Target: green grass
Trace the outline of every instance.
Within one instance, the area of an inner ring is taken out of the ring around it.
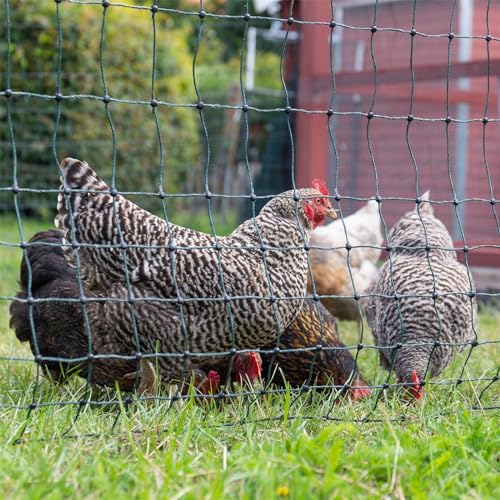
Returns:
[[[426,395],[419,404],[408,406],[396,392],[383,394],[374,412],[375,395],[357,404],[344,401],[334,405],[335,394],[245,396],[222,404],[200,405],[190,401],[171,405],[166,400],[138,401],[127,410],[121,405],[83,406],[76,421],[77,406],[49,404],[66,401],[120,399],[119,394],[94,388],[89,392],[77,377],[62,386],[54,385],[39,375],[33,363],[4,359],[10,356],[31,358],[30,349],[20,344],[8,327],[8,300],[0,300],[0,410],[0,490],[6,498],[61,498],[65,497],[114,498],[129,496],[144,498],[275,498],[281,496],[292,498],[465,498],[500,498],[499,476],[500,442],[498,427],[498,410],[483,410],[480,405],[499,406],[498,382],[489,388],[479,402],[478,395],[487,383],[481,380],[466,382],[457,387],[446,384],[429,387]],[[498,344],[486,344],[474,349],[463,378],[492,377],[499,366]],[[0,296],[9,297],[16,291],[21,253],[19,248],[0,245]],[[499,340],[500,314],[494,310],[481,309],[479,340]],[[387,375],[379,369],[375,350],[365,349],[360,352],[359,365],[370,382],[382,383]],[[19,235],[13,219],[0,219],[0,242],[19,243]],[[458,356],[442,376],[443,381],[457,379],[465,360],[465,353]],[[340,323],[341,332],[348,345],[359,341],[358,327],[352,323]],[[27,238],[47,224],[24,220],[22,225]],[[48,404],[31,412],[13,407],[29,405],[32,401]],[[379,421],[360,423],[354,422],[367,416]],[[369,331],[365,329],[364,343],[373,343]],[[316,418],[326,414],[337,421]]]

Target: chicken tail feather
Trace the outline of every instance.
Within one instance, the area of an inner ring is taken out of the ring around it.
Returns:
[[[85,209],[93,208],[98,210],[108,203],[112,201],[112,193],[107,185],[86,162],[71,158],[66,158],[60,162],[61,180],[61,188],[58,196],[57,211],[57,215],[55,219],[55,226],[62,230],[68,230],[72,226],[69,222],[69,214],[73,219],[83,207]]]
[[[64,187],[74,190],[96,190],[100,191],[109,189],[106,184],[86,162],[71,158],[68,157],[61,161],[60,165],[61,177],[61,181]]]

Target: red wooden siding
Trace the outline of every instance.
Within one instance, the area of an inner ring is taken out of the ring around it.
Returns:
[[[325,114],[294,113],[296,140],[297,178],[300,185],[307,185],[312,177],[327,177],[331,187],[335,187],[335,158],[328,133],[328,122],[332,127],[338,158],[338,191],[342,196],[373,197],[376,193],[374,168],[378,176],[379,192],[382,197],[415,197],[415,171],[407,142],[407,138],[418,169],[418,184],[420,192],[431,189],[431,199],[439,201],[453,200],[452,182],[455,182],[457,124],[453,122],[448,126],[447,142],[445,116],[456,117],[458,103],[469,103],[469,118],[481,120],[485,113],[487,83],[486,0],[474,0],[473,35],[484,38],[473,39],[471,62],[458,61],[459,38],[413,36],[414,97],[411,109],[410,34],[385,30],[381,28],[412,29],[413,1],[385,2],[378,5],[376,23],[378,30],[373,36],[373,50],[380,77],[373,112],[390,118],[376,117],[370,121],[369,132],[373,156],[372,161],[367,143],[367,116],[337,115],[329,119]],[[368,112],[374,95],[374,72],[370,49],[372,34],[369,30],[334,28],[342,30],[341,65],[335,72],[337,85],[333,110],[340,112]],[[330,72],[329,26],[299,25],[301,39],[293,57],[299,57],[297,107],[309,110],[326,110],[330,107],[333,89]],[[479,121],[467,125],[466,198],[491,199],[490,186],[483,149],[483,133],[493,193],[497,198],[500,191],[500,122],[490,122],[485,126]],[[500,238],[492,206],[487,202],[471,201],[466,203],[462,223],[467,244],[500,244]],[[416,4],[415,25],[416,31],[435,35],[449,33],[453,2],[446,0],[421,0]],[[488,118],[499,118],[498,95],[500,68],[500,41],[493,40],[489,42],[490,84]],[[302,20],[330,21],[330,2],[321,0],[298,0],[293,16]],[[355,27],[368,27],[374,24],[374,4],[344,9],[343,24]],[[410,201],[384,200],[382,204],[383,213],[389,228],[405,211],[415,206]],[[450,203],[435,206],[437,214],[455,234],[457,243],[463,241],[456,229],[455,207]],[[500,7],[492,2],[489,14],[491,36],[500,37]],[[458,86],[456,76],[476,75],[469,78],[469,89]],[[446,93],[449,50],[451,69],[447,109]],[[459,12],[457,3],[451,30],[457,33]],[[345,200],[342,207],[348,213],[360,205]],[[411,113],[415,117],[440,120],[436,121],[413,120],[409,125],[406,116]],[[500,258],[497,253],[494,261],[500,267]],[[500,202],[494,207],[500,217]]]

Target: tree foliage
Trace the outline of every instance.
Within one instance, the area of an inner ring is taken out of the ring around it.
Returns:
[[[84,159],[93,165],[102,176],[119,190],[127,192],[158,192],[160,180],[164,192],[203,191],[208,149],[195,103],[200,99],[209,104],[241,104],[240,77],[245,74],[241,67],[246,23],[243,19],[192,15],[160,10],[153,15],[147,3],[137,0],[129,0],[125,5],[111,5],[106,9],[99,3],[89,4],[27,1],[10,3],[10,68],[7,67],[7,35],[5,18],[0,20],[0,76],[4,89],[8,86],[15,92],[12,98],[0,100],[0,119],[4,126],[0,127],[0,188],[18,185],[23,190],[53,190],[45,193],[21,191],[17,197],[23,210],[52,214],[55,207],[55,191],[58,187],[58,161],[67,156]],[[210,143],[209,175],[215,192],[223,188],[221,182],[226,168],[235,168],[235,162],[243,159],[242,146],[234,148],[234,141],[241,141],[244,132],[227,134],[228,126],[234,118],[233,110],[205,107],[203,116]],[[281,89],[279,47],[268,47],[262,38],[255,74],[256,85],[277,91]],[[257,148],[263,152],[267,126],[275,120],[272,114],[248,113],[251,135],[248,149],[253,159]],[[204,0],[203,7],[207,12],[240,16],[246,12],[247,2],[240,0]],[[200,4],[187,0],[157,0],[157,6],[197,13]],[[160,209],[159,197],[147,196],[139,200],[142,205],[156,212]],[[6,190],[0,192],[0,207],[11,209],[14,195]],[[269,105],[254,95],[247,94],[248,103],[257,106]],[[267,28],[270,22],[253,18],[249,26]],[[7,125],[8,115],[12,120],[13,138]],[[228,150],[237,151],[236,155],[227,155]],[[275,97],[269,107],[277,106]],[[251,0],[247,7],[254,13]],[[15,162],[18,176],[13,176]],[[18,96],[16,91],[31,94]],[[55,99],[58,91],[63,99]]]
[[[156,14],[156,42],[154,51],[152,13],[148,10],[110,7],[104,11],[102,5],[59,4],[60,32],[58,28],[57,3],[28,1],[11,8],[10,89],[34,94],[38,96],[11,98],[11,112],[18,167],[17,182],[21,188],[57,188],[58,176],[57,161],[66,156],[82,157],[94,165],[102,175],[111,181],[113,162],[116,166],[116,188],[125,191],[158,191],[160,164],[160,142],[164,153],[164,191],[174,193],[189,169],[199,161],[200,149],[196,108],[168,106],[160,103],[190,104],[196,102],[192,79],[192,55],[189,48],[189,27],[171,22],[165,13]],[[12,139],[6,126],[0,128],[2,149],[1,186],[12,185]],[[20,194],[21,205],[42,205],[47,196]],[[4,25],[0,38],[1,59],[6,62],[7,38]],[[60,119],[56,98],[58,77],[63,98],[60,102]],[[2,123],[6,123],[7,105],[4,99],[0,112]],[[61,33],[61,72],[58,72],[58,37]],[[150,101],[154,98],[161,104],[154,108],[158,123],[158,130]],[[155,55],[155,77],[152,85],[153,55]],[[106,107],[102,97],[109,95],[111,100]],[[7,74],[3,71],[2,80],[6,81]]]

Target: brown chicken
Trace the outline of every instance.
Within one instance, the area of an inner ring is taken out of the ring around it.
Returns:
[[[368,385],[360,374],[354,358],[339,338],[336,320],[321,303],[309,299],[304,301],[303,307],[298,316],[280,336],[279,345],[279,351],[270,354],[276,347],[276,343],[270,344],[261,352],[263,377],[282,387],[287,379],[292,387],[300,387],[306,384],[310,386],[325,389],[333,385],[341,386],[347,383],[351,386],[349,394],[352,399],[368,396],[371,392]]]

